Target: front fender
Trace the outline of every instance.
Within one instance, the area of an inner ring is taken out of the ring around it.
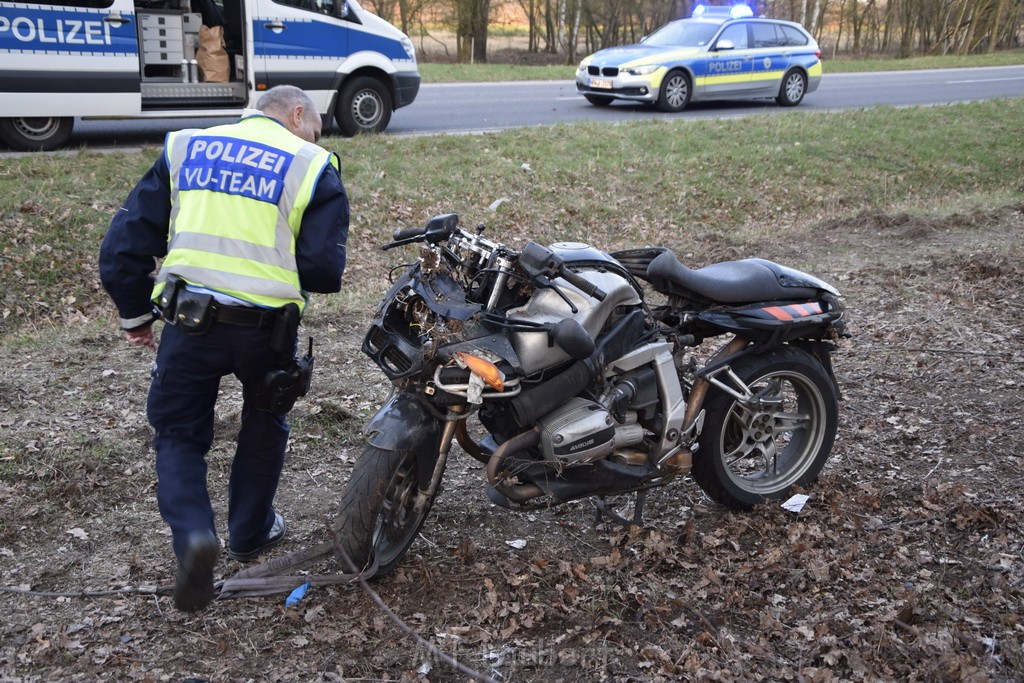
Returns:
[[[369,444],[377,448],[398,451],[421,451],[425,444],[429,449],[438,444],[443,425],[416,396],[407,392],[396,392],[380,408],[363,430]]]
[[[425,488],[429,483],[439,451],[443,424],[414,394],[407,392],[398,392],[393,394],[377,412],[363,430],[369,444],[376,448],[393,451],[413,451],[416,455],[420,489]]]
[[[362,431],[370,445],[388,451],[414,451],[421,460],[431,460],[437,456],[443,422],[437,419],[416,395],[407,391],[399,391],[390,396]]]

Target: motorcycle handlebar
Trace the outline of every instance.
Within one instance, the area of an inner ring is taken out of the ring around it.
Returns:
[[[563,266],[560,273],[561,277],[571,284],[590,296],[599,301],[603,301],[608,295],[596,285],[587,279]]]
[[[421,236],[426,233],[426,227],[415,227],[417,228],[396,229],[392,235],[394,241],[401,241]]]

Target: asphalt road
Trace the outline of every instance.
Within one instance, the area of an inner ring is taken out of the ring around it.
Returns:
[[[785,112],[793,110],[778,107],[773,100],[692,104],[680,114],[667,115],[641,105],[620,101],[606,108],[592,106],[575,92],[574,84],[567,82],[426,85],[414,105],[395,113],[388,131],[393,134],[482,131],[580,121],[625,121],[663,118],[667,116],[702,118]],[[947,103],[959,101],[1024,96],[1024,66],[877,73],[825,75],[818,90],[808,95],[797,109],[819,111],[887,105],[898,106]]]
[[[535,81],[498,83],[424,84],[415,103],[394,113],[387,135],[412,135],[490,131],[584,121],[620,122],[673,117],[690,118],[731,117],[762,113],[781,113],[795,110],[778,107],[772,100],[695,104],[678,114],[664,114],[641,105],[619,102],[604,108],[592,106],[576,93],[572,82]],[[796,111],[826,111],[881,106],[926,105],[995,98],[1024,96],[1024,65],[1017,66],[825,75],[818,90],[808,95]],[[223,119],[163,119],[142,121],[76,121],[71,145],[101,147],[160,143],[167,130],[213,125]]]

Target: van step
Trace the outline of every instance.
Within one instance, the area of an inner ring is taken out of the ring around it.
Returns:
[[[156,99],[164,100],[179,99],[191,100],[213,98],[243,98],[245,94],[245,83],[192,83],[170,82],[142,82],[141,84],[141,95],[143,100]]]

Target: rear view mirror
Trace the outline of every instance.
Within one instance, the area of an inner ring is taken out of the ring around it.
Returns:
[[[555,324],[549,332],[553,343],[575,360],[585,359],[592,355],[595,349],[595,343],[586,330],[575,319],[567,318]]]
[[[425,232],[428,242],[435,243],[448,239],[457,229],[459,218],[457,214],[450,213],[432,217],[426,225]]]

